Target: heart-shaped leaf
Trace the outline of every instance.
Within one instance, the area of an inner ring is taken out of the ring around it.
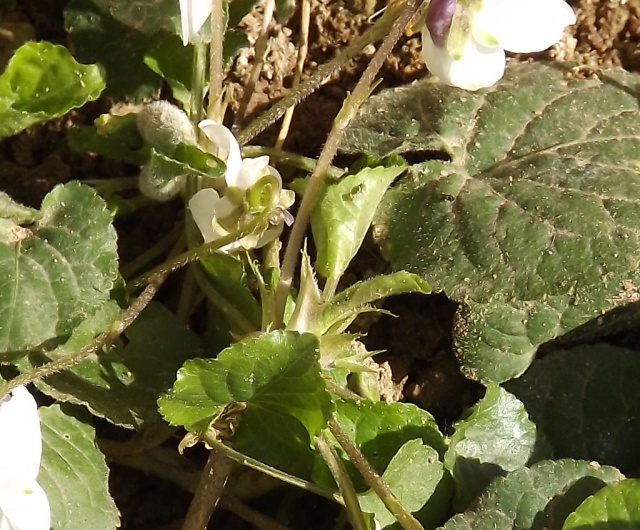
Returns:
[[[104,202],[92,189],[76,182],[55,187],[43,200],[39,219],[27,228],[13,224],[0,226],[0,299],[10,303],[0,304],[0,352],[13,352],[35,347],[47,341],[68,336],[80,322],[91,315],[106,302],[118,274],[116,234]]]
[[[332,405],[321,374],[318,339],[313,334],[282,331],[274,331],[245,339],[223,350],[216,359],[196,359],[187,361],[179,371],[177,380],[170,393],[159,399],[160,411],[171,424],[184,426],[191,431],[204,432],[212,421],[219,416],[228,405],[240,403],[243,409],[232,440],[235,448],[279,468],[289,470],[301,468],[301,460],[309,462],[312,457],[311,440],[325,425],[330,416]]]
[[[626,281],[636,278],[640,251],[640,175],[637,170],[637,153],[640,146],[640,117],[636,88],[640,77],[622,72],[605,73],[594,79],[571,78],[569,68],[527,62],[508,69],[504,78],[489,90],[472,93],[426,81],[387,91],[370,99],[349,131],[343,149],[352,152],[366,152],[381,156],[398,153],[417,163],[381,204],[375,230],[383,250],[396,270],[408,270],[425,276],[435,288],[468,305],[466,313],[458,328],[457,347],[467,373],[483,381],[504,381],[522,373],[530,363],[538,346],[618,304]]]
[[[17,50],[4,71],[0,76],[0,138],[12,135],[35,123],[63,115],[70,110],[97,98],[104,88],[105,82],[98,66],[78,64],[65,47],[44,42],[28,42]]]
[[[543,431],[552,447],[555,457],[566,457],[593,460],[620,468],[624,472],[634,472],[640,465],[640,447],[630,441],[640,439],[640,389],[636,382],[640,367],[640,356],[637,351],[601,344],[577,346],[566,350],[552,350],[540,359],[536,359],[529,369],[519,378],[509,382],[506,387],[524,403],[532,419]]]
[[[74,417],[72,408],[62,408],[58,405],[39,408],[43,443],[43,450],[41,468],[38,477],[38,482],[46,492],[51,508],[51,530],[114,530],[120,527],[118,510],[109,493],[108,484],[108,469],[103,455],[95,445],[95,432],[92,427]]]
[[[446,530],[512,530],[516,528],[524,528],[532,530],[559,529],[565,519],[583,500],[609,483],[617,482],[625,478],[614,468],[582,461],[566,460],[543,461],[529,468],[522,468],[492,482],[482,496],[466,511],[450,519],[441,529]]]

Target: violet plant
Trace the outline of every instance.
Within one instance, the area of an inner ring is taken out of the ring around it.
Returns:
[[[636,76],[623,72],[602,73],[597,79],[571,79],[571,66],[524,64],[505,68],[505,51],[539,51],[555,43],[576,16],[563,0],[433,0],[422,9],[416,0],[391,3],[373,26],[289,95],[247,126],[226,128],[225,60],[248,41],[232,26],[255,5],[204,0],[113,1],[72,0],[65,13],[76,58],[104,65],[80,65],[63,46],[31,42],[18,49],[0,79],[0,133],[4,138],[108,93],[155,101],[117,106],[89,126],[69,131],[70,146],[138,165],[139,178],[59,184],[46,196],[39,211],[0,194],[0,355],[5,383],[0,392],[0,529],[31,529],[118,528],[118,510],[109,494],[105,458],[171,480],[194,494],[182,528],[204,529],[218,505],[262,528],[297,528],[284,507],[258,517],[249,505],[255,485],[270,477],[260,494],[270,493],[282,483],[328,499],[338,506],[336,528],[593,528],[614,520],[637,525],[638,513],[612,507],[633,504],[640,486],[622,475],[638,469],[640,454],[628,441],[640,432],[638,417],[614,406],[621,401],[634,411],[640,395],[625,379],[640,368],[628,345],[605,342],[638,323],[637,269],[640,241]],[[432,414],[412,404],[382,400],[377,363],[352,325],[364,313],[385,313],[380,301],[405,292],[428,296],[434,286],[461,303],[454,344],[465,374],[485,385],[485,395],[443,435]],[[379,40],[380,46],[337,117],[318,160],[247,144],[364,47]],[[178,201],[183,214],[172,231],[128,264],[119,264],[114,217],[140,212],[152,202]],[[424,59],[435,78],[371,96],[377,73],[404,30],[420,18]],[[393,272],[348,284],[346,273],[371,228]],[[126,33],[145,74],[131,75],[89,37],[105,29],[117,47]],[[125,442],[101,438],[97,447],[91,418],[101,418],[132,433]],[[173,272],[185,268],[174,304],[152,299]],[[331,166],[338,149],[365,156],[348,170]],[[56,402],[37,411],[26,383]],[[301,177],[290,185],[276,167],[288,163]],[[189,447],[202,444],[207,449],[207,463],[198,462]],[[161,81],[171,88],[174,103],[157,99]],[[414,153],[428,153],[423,161],[406,162]],[[617,433],[612,444],[602,433]]]

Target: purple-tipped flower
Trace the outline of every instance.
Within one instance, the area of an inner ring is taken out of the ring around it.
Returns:
[[[429,70],[447,84],[470,90],[475,90],[493,85],[502,77],[505,67],[505,50],[518,53],[526,53],[542,51],[558,41],[567,26],[575,23],[575,13],[564,0],[431,0],[427,9],[425,25],[422,34],[422,54]]]

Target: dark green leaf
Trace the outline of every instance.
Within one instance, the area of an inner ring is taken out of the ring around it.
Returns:
[[[640,525],[640,479],[630,479],[606,486],[587,499],[568,517],[562,530],[636,530]]]
[[[161,30],[166,30],[178,34],[180,27],[180,19],[179,2],[172,0],[108,0],[109,7],[109,11],[114,18],[123,24],[147,34],[157,33]]]
[[[467,511],[452,518],[441,528],[445,530],[510,530],[514,529],[547,530],[560,530],[565,519],[583,500],[609,483],[616,482],[624,478],[615,468],[600,466],[596,463],[569,460],[543,461],[529,468],[522,468],[492,482],[485,492]]]
[[[40,407],[39,412],[42,432],[43,448],[41,467],[38,477],[38,482],[46,492],[51,508],[51,530],[114,530],[120,527],[119,512],[109,492],[108,481],[108,469],[103,455],[95,445],[95,429],[74,417],[72,408],[54,405],[49,407]]]
[[[130,428],[138,428],[161,421],[156,402],[159,396],[168,390],[175,381],[177,371],[186,359],[202,356],[205,349],[196,336],[181,325],[174,316],[160,304],[152,303],[140,315],[126,332],[128,343],[91,357],[69,369],[46,378],[36,383],[40,390],[56,399],[84,405],[95,415],[105,418],[115,424]],[[77,350],[91,341],[94,336],[109,328],[118,313],[113,304],[81,324],[67,344],[48,354],[46,358],[53,360]],[[23,371],[42,363],[44,356],[32,354],[17,364]]]
[[[64,11],[65,28],[68,33],[70,45],[78,58],[85,62],[99,62],[105,67],[107,74],[107,93],[116,96],[124,96],[137,100],[158,97],[162,79],[143,63],[145,53],[157,44],[159,37],[146,35],[116,20],[91,0],[71,0]]]
[[[66,48],[45,42],[28,42],[17,50],[4,71],[0,76],[0,138],[12,135],[35,123],[63,115],[70,110],[98,97],[104,88],[104,81],[98,67],[94,65],[82,65],[77,63]]]
[[[506,387],[524,403],[533,421],[543,430],[553,449],[555,458],[566,457],[593,460],[620,468],[624,472],[632,472],[640,468],[640,447],[630,441],[640,439],[640,385],[636,385],[637,375],[640,371],[640,356],[638,352],[603,344],[577,346],[566,350],[552,350],[542,358],[536,360],[523,376],[508,383]]]
[[[76,182],[55,187],[43,200],[40,219],[27,229],[15,225],[12,232],[0,235],[0,299],[11,302],[0,305],[0,352],[17,351],[35,347],[47,341],[67,336],[83,320],[91,315],[107,301],[118,274],[116,243],[116,234],[104,202],[92,189]]]
[[[428,277],[434,289],[444,289],[450,297],[466,302],[469,308],[456,343],[467,373],[481,380],[503,381],[520,374],[528,367],[538,346],[610,308],[620,300],[624,282],[635,277],[640,246],[640,175],[635,164],[640,143],[640,118],[636,90],[639,77],[622,72],[605,74],[593,79],[571,79],[567,67],[528,62],[508,69],[504,78],[490,90],[471,93],[427,81],[381,93],[364,104],[362,115],[348,132],[344,150],[382,155],[397,153],[422,162],[412,167],[411,174],[392,190],[381,206],[375,229],[384,252],[396,270],[408,270]]]
[[[166,81],[171,88],[174,98],[182,104],[183,108],[187,109],[191,108],[192,73],[193,63],[193,47],[189,46],[185,47],[179,38],[175,37],[171,37],[165,39],[157,46],[145,54],[144,61],[147,66]]]

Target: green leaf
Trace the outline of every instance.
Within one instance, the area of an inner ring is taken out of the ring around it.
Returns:
[[[180,18],[179,3],[174,0],[109,0],[109,11],[112,16],[123,24],[147,34],[152,34],[162,30],[166,30],[178,34],[180,26]]]
[[[163,421],[157,410],[157,400],[160,395],[170,389],[175,380],[177,371],[186,359],[204,355],[204,347],[195,335],[179,323],[173,314],[158,303],[152,302],[138,317],[125,333],[128,343],[91,357],[68,369],[36,382],[36,386],[43,392],[59,400],[84,405],[95,415],[104,418],[117,425],[129,428],[138,428]],[[47,358],[53,360],[77,350],[92,340],[94,336],[108,329],[119,314],[116,305],[112,304],[80,325],[66,344],[55,351],[47,354]],[[17,363],[22,372],[42,363],[43,357],[33,354]]]
[[[323,310],[321,334],[325,332],[334,326],[338,326],[340,332],[370,303],[395,295],[407,293],[416,293],[429,294],[432,290],[427,282],[415,274],[400,271],[387,275],[383,275],[359,282],[342,291],[327,302]]]
[[[376,209],[386,190],[396,177],[406,169],[404,166],[365,168],[356,174],[346,176],[337,182],[326,185],[317,202],[310,219],[317,251],[316,270],[331,281],[336,281],[341,277],[349,263],[359,248],[372,222]]]
[[[194,49],[190,46],[184,46],[179,38],[173,37],[164,39],[160,44],[145,54],[144,59],[145,64],[164,79],[165,79],[171,88],[174,98],[182,104],[183,108],[187,109],[191,108],[192,73]]]
[[[17,50],[4,71],[0,76],[0,138],[12,135],[35,123],[63,115],[73,108],[83,106],[86,102],[96,99],[104,88],[104,81],[98,67],[94,65],[82,65],[76,62],[66,48],[45,42],[28,42]]]
[[[382,476],[383,480],[409,512],[418,512],[425,506],[443,479],[445,472],[437,451],[431,447],[422,444],[420,440],[410,440],[402,446],[392,459]],[[363,512],[375,514],[376,522],[380,524],[380,528],[386,528],[392,526],[396,521],[373,490],[370,490],[363,494],[359,495],[360,504]]]
[[[506,387],[524,403],[532,419],[545,434],[556,458],[565,457],[593,460],[618,467],[624,472],[633,472],[640,467],[640,446],[629,441],[640,439],[640,418],[636,412],[640,407],[640,389],[636,382],[640,367],[640,357],[637,351],[601,344],[577,346],[566,350],[551,350],[542,358],[536,359],[524,375],[508,383]]]
[[[467,373],[483,381],[504,381],[522,373],[530,363],[538,346],[616,305],[625,281],[636,277],[640,240],[640,177],[636,164],[640,138],[640,113],[635,90],[640,77],[622,72],[605,73],[594,79],[571,79],[563,66],[528,63],[509,67],[504,78],[490,90],[471,93],[427,81],[384,92],[370,99],[347,133],[343,149],[350,152],[365,152],[382,156],[393,152],[422,162],[413,166],[408,177],[395,186],[382,204],[374,228],[383,250],[396,270],[408,270],[429,278],[435,290],[444,289],[450,297],[467,303],[467,313],[456,340],[460,356]]]
[[[596,530],[606,528],[614,530],[636,530],[640,525],[640,479],[628,479],[606,486],[587,499],[568,517],[562,530]]]
[[[445,530],[511,530],[517,528],[524,528],[532,530],[559,529],[566,518],[585,498],[597,491],[607,484],[619,481],[625,478],[614,468],[582,461],[566,460],[543,461],[529,468],[522,468],[492,482],[485,492],[467,511],[452,518],[441,528]]]
[[[525,466],[532,456],[536,442],[536,427],[529,419],[526,410],[521,402],[496,384],[491,384],[482,400],[472,408],[467,417],[454,425],[455,431],[451,439],[445,458],[445,466],[451,473],[456,484],[455,508],[459,510],[465,508],[471,500],[478,496],[494,478]]]
[[[381,473],[386,469],[393,457],[405,443],[411,440],[419,440],[426,445],[432,447],[440,454],[444,454],[446,447],[444,439],[433,417],[426,411],[419,408],[412,404],[345,400],[336,400],[335,419],[348,436],[353,440],[376,470]],[[329,471],[323,461],[318,456],[313,474],[315,481],[331,487],[334,483]],[[359,474],[345,455],[345,465],[348,469],[357,491],[362,491],[367,488]],[[344,454],[339,445],[335,442],[336,448],[340,454]]]
[[[76,57],[85,62],[100,62],[107,71],[107,94],[114,96],[124,96],[138,101],[148,98],[155,98],[159,95],[162,79],[143,63],[145,53],[156,45],[161,37],[154,35],[147,35],[116,20],[93,0],[71,0],[67,5],[64,12],[64,21],[70,44]]]
[[[326,424],[331,412],[331,402],[322,377],[319,362],[318,340],[314,335],[280,331],[274,331],[243,340],[222,351],[216,359],[198,359],[187,361],[178,373],[178,378],[170,393],[159,400],[160,411],[171,424],[183,426],[189,430],[203,433],[209,425],[229,404],[240,403],[246,405],[232,440],[236,449],[282,469],[301,468],[301,461],[311,459],[311,440]]]
[[[77,182],[73,182],[55,187],[43,200],[39,220],[27,228],[17,227],[12,237],[0,234],[0,299],[11,302],[0,306],[0,352],[18,351],[35,347],[47,341],[67,336],[83,320],[92,314],[108,300],[110,291],[118,275],[116,234],[104,202],[92,189]]]
[[[20,204],[13,200],[9,195],[2,191],[0,191],[0,219],[10,219],[13,223],[20,224],[33,223],[40,216],[38,211]]]
[[[108,488],[108,469],[103,455],[95,445],[95,433],[93,428],[76,418],[72,408],[55,405],[39,408],[43,443],[43,450],[41,468],[37,480],[47,494],[51,509],[51,530],[106,530],[120,528],[119,514]]]

